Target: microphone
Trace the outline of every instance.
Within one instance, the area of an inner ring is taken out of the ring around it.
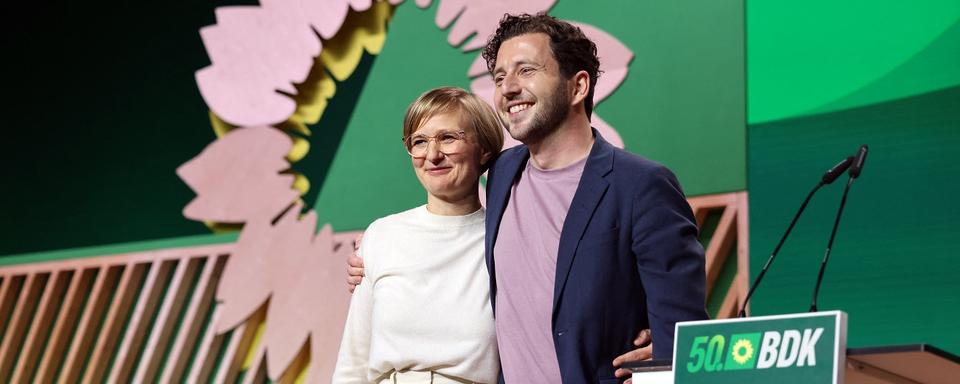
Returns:
[[[853,156],[849,156],[828,170],[822,177],[820,181],[808,194],[790,223],[787,229],[780,239],[779,242],[769,257],[757,277],[754,281],[744,301],[740,311],[738,317],[742,318],[746,317],[746,308],[749,301],[769,268],[779,252],[785,241],[791,232],[800,216],[801,216],[812,197],[820,188],[833,182],[851,166],[855,160]]]
[[[848,169],[854,162],[854,156],[849,156],[836,165],[828,170],[823,176],[821,182],[824,185],[830,184],[834,181]]]
[[[859,149],[857,153],[854,161],[852,166],[849,171],[850,177],[855,179],[859,176],[864,166],[864,165],[868,150],[868,145],[862,145]]]
[[[817,312],[817,299],[822,282],[826,267],[828,263],[833,244],[837,230],[847,198],[849,190],[854,181],[860,174],[863,168],[868,150],[868,145],[861,145],[850,167],[848,181],[844,190],[832,230],[818,274],[814,289],[809,312]]]

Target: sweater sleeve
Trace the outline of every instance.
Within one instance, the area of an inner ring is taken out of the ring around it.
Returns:
[[[370,357],[371,328],[373,301],[373,284],[375,280],[372,276],[369,259],[363,250],[370,248],[370,244],[374,241],[370,228],[364,233],[365,234],[358,254],[363,257],[366,271],[362,281],[355,290],[352,296],[334,373],[331,381],[335,384],[370,383],[368,377]]]

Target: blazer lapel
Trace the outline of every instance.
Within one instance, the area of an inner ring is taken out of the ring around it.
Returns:
[[[558,253],[554,292],[553,299],[554,316],[556,316],[556,308],[564,289],[577,248],[585,230],[597,206],[606,192],[609,184],[603,177],[612,170],[613,154],[613,147],[602,139],[600,135],[594,130],[595,142],[587,159],[579,185],[570,206],[561,231]]]

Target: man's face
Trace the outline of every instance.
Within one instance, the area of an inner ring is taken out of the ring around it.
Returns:
[[[541,33],[532,33],[513,37],[503,42],[499,49],[494,70],[495,92],[494,97],[497,113],[513,138],[526,144],[536,143],[556,130],[569,114],[571,97],[568,93],[567,81],[561,75],[559,65],[553,56],[548,35]]]

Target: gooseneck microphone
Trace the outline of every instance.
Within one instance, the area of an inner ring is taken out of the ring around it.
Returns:
[[[852,165],[849,171],[849,176],[854,179],[859,176],[864,166],[868,150],[868,145],[862,145],[859,149]]]
[[[754,281],[744,301],[741,309],[739,313],[740,318],[746,317],[746,308],[749,301],[756,289],[779,252],[785,241],[791,232],[800,216],[801,216],[812,197],[820,188],[831,183],[847,170],[854,163],[855,159],[851,156],[846,158],[827,171],[822,177],[820,181],[809,193],[803,202],[777,245],[767,260],[757,277]]]
[[[844,190],[832,230],[818,274],[814,289],[811,303],[810,312],[817,312],[817,299],[831,251],[832,247],[848,194],[850,188],[854,180],[858,177],[863,169],[868,150],[868,145],[862,145],[858,151],[850,167],[848,181]]]

